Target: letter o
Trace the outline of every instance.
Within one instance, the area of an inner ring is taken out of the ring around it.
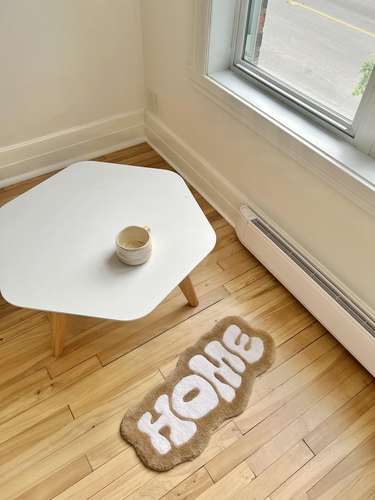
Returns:
[[[202,418],[217,406],[219,401],[218,395],[210,383],[198,375],[191,375],[185,377],[174,387],[172,395],[172,405],[174,410],[182,417],[194,419]],[[188,401],[184,401],[184,397],[193,390],[199,390],[199,393],[192,399]]]

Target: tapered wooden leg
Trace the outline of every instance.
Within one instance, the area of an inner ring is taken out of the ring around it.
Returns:
[[[50,312],[49,316],[51,324],[52,344],[52,352],[53,356],[58,357],[63,352],[64,344],[65,329],[66,319],[66,315],[60,313]]]
[[[195,291],[193,285],[189,276],[187,276],[179,285],[180,288],[183,293],[188,301],[190,305],[195,307],[199,305],[199,301]]]

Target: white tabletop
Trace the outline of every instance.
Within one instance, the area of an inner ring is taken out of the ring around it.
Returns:
[[[4,206],[0,210],[0,291],[7,301],[21,307],[119,320],[133,320],[149,313],[175,288],[214,247],[216,240],[215,233],[181,177],[171,171],[88,161],[72,165]],[[150,261],[140,266],[132,267],[120,262],[115,253],[115,237],[120,230],[129,225],[150,226],[152,235],[153,251]]]

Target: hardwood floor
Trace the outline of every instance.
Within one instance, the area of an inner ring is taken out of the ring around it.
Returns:
[[[45,313],[17,308],[0,299],[0,498],[44,499],[48,498],[105,499],[129,498],[276,499],[314,498],[347,500],[375,498],[375,385],[372,377],[237,240],[234,230],[196,191],[191,190],[217,233],[217,244],[214,250],[193,272],[191,277],[200,300],[198,308],[190,307],[179,288],[172,292],[157,309],[145,318],[128,323],[80,317],[68,318],[64,355],[56,360],[51,353],[49,323]],[[271,370],[256,380],[248,408],[239,416],[222,424],[201,456],[164,473],[157,473],[143,467],[133,450],[119,437],[119,425],[125,411],[172,371],[181,352],[211,328],[217,320],[233,314],[242,316],[253,325],[272,333],[277,345],[277,359]],[[145,143],[99,158],[100,161],[165,168],[171,167]],[[0,204],[5,203],[45,179],[47,175],[0,190]]]

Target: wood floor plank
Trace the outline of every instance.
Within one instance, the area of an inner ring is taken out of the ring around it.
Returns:
[[[134,158],[127,160],[118,162],[118,163],[126,165],[138,166],[142,163],[142,167],[153,168],[160,168],[166,170],[171,170],[171,169],[166,162],[156,155],[151,155],[147,158],[146,155],[140,155],[140,157]]]
[[[244,247],[243,247],[236,252],[227,256],[224,256],[218,259],[218,264],[223,270],[227,270],[245,262],[247,262],[249,266],[249,270],[262,264]]]
[[[41,182],[47,179],[51,176],[57,172],[52,172],[47,174],[46,174],[15,184],[5,187],[0,190],[0,206],[10,201],[17,196],[27,191]]]
[[[8,420],[12,418],[54,395],[66,388],[78,382],[91,373],[102,368],[102,367],[96,355],[86,361],[77,365],[65,373],[53,379],[50,378],[46,369],[40,370],[35,373],[38,374],[42,371],[47,374],[43,379],[28,386],[17,392],[12,399],[8,398],[8,402],[0,407],[0,425]],[[36,375],[34,374],[26,378],[29,378]],[[20,385],[19,382],[13,385]]]
[[[46,388],[51,387],[51,379],[46,368],[43,368],[8,386],[3,387],[0,391],[0,425],[28,408],[34,404],[36,404],[39,399],[40,393]]]
[[[163,496],[163,500],[177,500],[182,498],[185,500],[193,500],[197,499],[199,495],[203,494],[208,488],[214,484],[204,466],[174,488],[170,490],[167,494]]]
[[[371,381],[369,374],[364,369],[359,369],[311,407],[293,421],[276,435],[270,439],[246,460],[256,475],[259,475],[284,453],[291,448],[299,441],[305,438],[307,434],[317,427],[364,389]]]
[[[131,158],[138,155],[153,149],[146,143],[141,143],[127,148],[103,155],[94,159],[94,161],[100,161],[112,163],[116,163],[118,159],[119,160],[123,160],[127,158]]]
[[[54,393],[56,393],[60,390],[62,390],[78,382],[87,376],[96,371],[101,369],[102,367],[97,356],[94,356],[81,363],[77,364],[69,370],[59,375],[52,378],[52,382],[54,386]]]
[[[125,498],[127,498],[132,494],[153,478],[157,476],[157,472],[150,469],[145,468],[142,464],[138,463],[129,471],[110,483],[105,485],[90,498],[93,500],[119,500]],[[142,498],[142,495],[136,495],[136,498]],[[150,494],[149,497],[153,498]]]
[[[115,335],[126,335],[127,329],[127,323],[107,320],[95,324],[79,333],[66,342],[64,346],[64,355],[57,358],[50,358],[47,365],[48,370],[52,377],[56,377],[64,373],[80,363],[85,361],[96,354],[102,345],[107,346],[109,342],[109,337],[113,331]]]
[[[190,189],[193,194],[195,197],[198,204],[202,210],[203,211],[211,210],[213,208],[207,200],[201,195],[192,187],[190,185]]]
[[[156,499],[162,497],[169,491],[179,484],[204,465],[204,464],[229,446],[240,437],[240,433],[235,425],[230,421],[211,435],[210,441],[207,447],[197,458],[190,462],[186,462],[162,474],[157,474],[146,483],[136,490],[131,493],[128,497],[133,499],[145,497]]]
[[[318,322],[315,322],[304,328],[286,341],[278,345],[276,353],[276,358],[270,370],[272,371],[289,359],[298,353],[324,335],[326,332],[325,328]]]
[[[345,487],[339,495],[335,497],[335,500],[351,500],[355,498],[359,500],[373,500],[375,497],[375,491],[374,487],[375,481],[374,465],[375,464],[371,463],[363,468],[358,476],[349,486]]]
[[[297,472],[293,475],[271,495],[271,500],[290,498],[296,498],[306,493],[320,480],[358,446],[368,439],[374,433],[375,417],[375,407],[373,407],[348,428]]]
[[[42,368],[49,366],[57,360],[51,353],[51,341],[50,324],[45,313],[36,313],[27,325],[19,327],[18,322],[14,326],[14,331],[18,326],[18,331],[4,343],[0,345],[0,362],[6,362],[7,370],[3,373],[2,380],[0,380],[0,388],[15,382]],[[98,320],[94,320],[91,318],[74,317],[73,321],[69,318],[67,324],[66,338],[69,340],[71,336],[77,333],[83,325],[92,324],[98,324]],[[78,362],[85,361],[97,353],[93,353]],[[49,370],[52,377],[60,373],[54,373]],[[74,367],[77,363],[66,368],[67,369]]]
[[[216,262],[208,265],[205,258],[190,274],[194,286],[198,296],[203,296],[212,290],[224,285],[236,277],[244,273],[248,268],[245,263],[228,273],[224,272],[220,265]],[[162,304],[182,293],[178,286],[169,295]],[[214,251],[211,255],[215,255]]]
[[[323,499],[327,500],[338,497],[342,499],[359,498],[370,498],[375,496],[375,435],[360,445],[337,465],[332,469],[317,483],[307,492],[310,499]],[[359,487],[359,483],[362,478],[366,479]]]
[[[55,498],[60,500],[65,499],[75,499],[90,498],[104,489],[107,485],[112,483],[139,464],[139,461],[133,449],[129,447],[114,458],[109,461],[102,466],[95,470],[89,475],[72,485]]]
[[[230,293],[233,293],[261,278],[270,275],[266,272],[261,271],[257,268],[254,268],[249,271],[249,267],[248,262],[244,261],[233,268],[224,271],[218,266],[214,268],[219,272],[212,272],[212,267],[205,271],[204,279],[200,278],[199,273],[197,283],[198,283],[197,290],[198,297],[221,286],[225,286],[235,279],[248,272],[248,283],[242,286],[238,286],[236,290],[233,289]],[[250,274],[252,277],[250,280]]]
[[[131,386],[127,386],[125,390],[114,397],[111,393],[99,408],[95,407],[93,411],[80,419],[75,419],[69,429],[64,429],[63,437],[58,432],[60,441],[56,451],[51,452],[53,448],[51,444],[56,437],[50,435],[47,452],[45,457],[26,469],[20,474],[5,483],[4,487],[15,495],[22,493],[48,476],[66,465],[72,460],[81,455],[104,439],[108,437],[108,431],[113,433],[114,429],[112,425],[108,427],[105,418],[116,414],[115,424],[117,433],[123,415],[128,407],[144,396],[145,392],[162,380],[161,374],[158,372],[148,377],[145,377]],[[98,421],[104,423],[100,427],[100,434],[95,427]],[[24,414],[28,414],[47,402],[44,402]],[[61,439],[65,440],[65,445],[61,446]],[[124,449],[128,447],[124,441]],[[43,445],[39,445],[43,450]]]
[[[5,385],[0,389],[0,408],[9,405],[13,401],[21,397],[24,392],[36,387],[43,382],[50,381],[51,379],[48,372],[46,368],[43,368],[13,383]]]
[[[86,450],[86,455],[89,461],[91,468],[94,470],[100,467],[113,458],[120,454],[124,449],[124,441],[121,436],[119,432],[114,432],[113,434]]]
[[[232,228],[228,225],[227,225],[217,229],[216,233],[217,237],[217,241],[214,250],[219,250],[236,241],[237,241],[237,237],[235,232],[233,228]]]
[[[8,345],[9,341],[17,337],[22,336],[22,339],[17,339],[19,343],[26,345],[24,346],[30,345],[29,334],[30,330],[35,330],[39,326],[46,325],[47,321],[45,313],[27,310],[27,314],[24,309],[14,312],[14,317],[8,317],[13,315],[9,315],[4,322],[4,327],[1,334],[3,341]],[[2,349],[0,353],[0,357],[6,357],[14,344],[10,342],[9,349]],[[7,327],[7,323],[10,325]],[[5,347],[4,343],[2,347]]]
[[[335,413],[328,418],[306,436],[304,439],[314,453],[318,453],[341,433],[374,405],[375,399],[375,384],[373,383],[365,388],[355,397],[347,403]]]
[[[216,230],[220,228],[226,226],[227,222],[216,210],[211,207],[210,209],[206,210],[204,210],[205,215],[211,224],[214,229]]]
[[[293,474],[301,468],[305,464],[315,456],[303,441],[300,441],[285,453],[266,470],[247,485],[244,486],[236,495],[236,499],[241,500],[262,500],[265,498],[287,480]]]
[[[32,487],[20,495],[17,496],[18,499],[28,500],[32,499],[49,498],[54,497],[71,486],[84,477],[89,475],[91,472],[91,468],[85,455],[79,457],[47,477],[42,481]],[[4,495],[7,495],[6,490]]]
[[[209,254],[204,260],[205,265],[208,266],[217,264],[221,262],[226,258],[231,256],[235,254],[240,251],[245,251],[243,246],[237,239],[231,243],[219,249],[216,249]],[[224,271],[228,269],[222,266],[221,266]]]
[[[43,465],[51,460],[56,463],[58,467],[63,467],[67,460],[72,460],[87,452],[118,432],[119,424],[123,415],[122,409],[104,421],[100,421],[96,418],[87,415],[78,419],[73,419],[71,412],[67,407],[58,413],[46,419],[46,424],[42,421],[0,446],[0,452],[4,458],[0,466],[0,475],[2,483],[8,481],[32,467],[38,470],[38,463]],[[128,447],[124,442],[122,452]],[[62,415],[63,411],[67,413]]]
[[[138,166],[142,163],[142,167],[153,168],[159,168],[164,166],[162,161],[154,152],[148,152],[150,153],[145,153],[131,159],[123,160],[116,162],[119,164],[127,165]]]
[[[10,314],[20,310],[20,309],[6,302],[4,298],[0,295],[0,318],[1,322],[10,315]],[[3,341],[1,335],[0,338],[0,346],[2,341]],[[11,323],[12,326],[15,323]]]
[[[209,489],[201,494],[198,498],[200,500],[215,500],[219,498],[238,498],[239,492],[251,483],[255,476],[246,462],[242,462],[236,467],[217,482],[212,485]]]
[[[1,345],[0,362],[6,365],[6,369],[2,374],[2,378],[0,382],[0,388],[4,386],[15,382],[46,366],[53,357],[51,353],[50,340],[50,326],[47,317],[43,314],[37,324],[33,324],[25,330],[22,331],[22,335],[18,335]]]
[[[99,371],[84,379],[82,385],[76,383],[75,390],[67,392],[65,397],[69,398],[69,406],[75,418],[86,413],[104,419],[122,408],[126,409],[130,402],[136,401],[139,394],[142,394],[154,384],[162,382],[163,378],[158,370],[154,371],[148,370],[142,373],[142,377],[133,376],[130,369],[119,372],[117,364],[114,363],[103,368]],[[96,390],[86,391],[85,388],[96,384]]]
[[[274,387],[274,377],[265,377],[260,382],[260,390],[254,389],[255,395],[258,399],[253,400],[251,405],[241,414],[235,418],[235,422],[243,434],[277,410],[300,393],[309,388],[316,378],[335,363],[346,360],[345,354],[340,346],[329,346],[328,351],[323,354],[320,346],[326,338],[323,337],[315,342],[319,345],[315,357],[316,363],[308,363],[303,369],[298,370],[299,366],[297,364],[297,373],[289,377],[284,381],[284,377],[280,378],[282,383],[278,386]],[[271,390],[263,395],[263,387],[267,385],[268,381],[271,385]],[[282,372],[285,365],[281,365],[275,372]],[[303,351],[291,359],[302,358]],[[312,351],[311,347],[315,347],[314,344],[305,349]],[[287,365],[293,365],[292,360],[290,363],[286,362]],[[327,337],[327,340],[331,339]],[[276,383],[278,382],[276,377]]]
[[[260,308],[248,311],[243,318],[248,321],[252,326],[266,331],[272,335],[277,347],[293,337],[302,330],[313,324],[316,320],[285,290],[275,285],[274,301],[268,303],[264,301]],[[259,281],[263,281],[262,277]],[[268,278],[265,275],[264,279]]]
[[[128,497],[134,493],[134,497],[138,498],[146,494],[152,498],[159,498],[179,484],[202,466],[206,458],[213,455],[239,437],[239,430],[229,422],[225,427],[214,433],[207,448],[198,459],[193,462],[186,463],[175,469],[161,474],[144,467],[136,456],[134,450],[130,448],[93,472],[91,476],[79,482],[57,498],[92,498],[103,499],[108,498],[112,499]],[[167,479],[168,488],[163,479]],[[155,477],[155,483],[151,480]]]
[[[253,322],[254,326],[272,333],[273,338],[278,346],[290,339],[297,333],[298,333],[305,328],[313,324],[316,320],[290,293],[283,289],[283,300],[277,309],[277,313],[272,307],[267,308],[266,306],[263,314]],[[245,317],[251,322],[251,314]]]
[[[272,394],[273,400],[279,393],[275,390],[293,378],[293,382],[289,382],[290,386],[294,385],[294,389],[299,388],[299,378],[295,376],[312,364],[321,357],[323,353],[338,345],[330,335],[324,335],[293,356],[292,356],[283,363],[261,377],[257,381],[252,392],[251,401],[251,405],[243,413],[236,417],[235,421],[242,433],[247,432],[252,426],[257,417],[254,417],[257,411],[256,402],[264,401],[267,396]],[[288,391],[287,386],[283,386],[283,391]],[[282,405],[284,400],[279,400]],[[261,402],[258,406],[261,407]]]
[[[218,275],[222,274],[223,270],[218,264],[214,264],[210,266],[205,265],[204,261],[194,269],[190,275],[191,278],[195,287]],[[180,291],[176,288],[174,291],[175,295]],[[202,292],[204,290],[204,289],[200,291]]]
[[[234,467],[247,458],[284,428],[338,385],[357,369],[357,364],[351,359],[346,357],[345,353],[334,347],[335,353],[328,352],[329,356],[325,356],[318,366],[314,367],[313,376],[309,384],[305,386],[305,390],[297,391],[291,399],[250,430],[231,446],[208,463],[206,465],[207,470],[215,482],[226,474]],[[311,370],[309,368],[309,376],[311,376]]]
[[[40,414],[47,418],[55,413],[55,412],[60,410],[67,406],[67,402],[60,401],[60,404],[53,404],[56,402],[48,400],[37,405],[33,406],[29,409],[15,416],[10,420],[5,421],[0,426],[0,444],[8,440],[30,428],[34,425],[38,423],[40,419]]]
[[[34,186],[47,179],[56,173],[58,171],[54,171],[54,172],[47,173],[39,176],[33,177],[17,183],[6,186],[0,190],[1,193],[6,193],[10,191],[18,191],[18,189],[21,193],[23,189],[27,189],[30,186]]]
[[[2,328],[1,331],[1,338],[0,342],[4,342],[12,338],[17,335],[21,334],[30,327],[30,320],[31,322],[36,315],[39,319],[39,313],[33,310],[27,309],[20,309],[15,307],[7,314],[2,314],[4,310],[0,309],[0,319]]]
[[[230,293],[232,293],[250,284],[260,278],[269,273],[264,267],[260,265],[256,265],[256,266],[237,277],[228,282],[224,285],[226,290]]]
[[[134,401],[138,395],[142,394],[154,384],[164,380],[159,371],[151,372],[143,376],[139,382],[129,371],[122,374],[117,370],[117,366],[113,365],[109,368],[104,368],[89,375],[75,384],[57,393],[6,422],[0,425],[0,441],[4,442],[36,424],[39,420],[41,415],[47,416],[68,405],[76,419],[81,414],[87,413],[91,418],[96,417],[99,421],[104,420],[125,407],[130,401]],[[75,414],[75,405],[86,403],[86,411]],[[91,402],[89,406],[86,401]],[[96,390],[92,389],[96,386]]]
[[[61,429],[66,430],[73,421],[73,417],[68,407],[64,407],[47,417],[41,416],[39,421],[34,425],[10,439],[0,445],[0,484],[8,481],[36,463],[44,456],[43,453],[50,454],[53,450],[53,437],[61,433]],[[62,441],[57,444],[62,446]]]

